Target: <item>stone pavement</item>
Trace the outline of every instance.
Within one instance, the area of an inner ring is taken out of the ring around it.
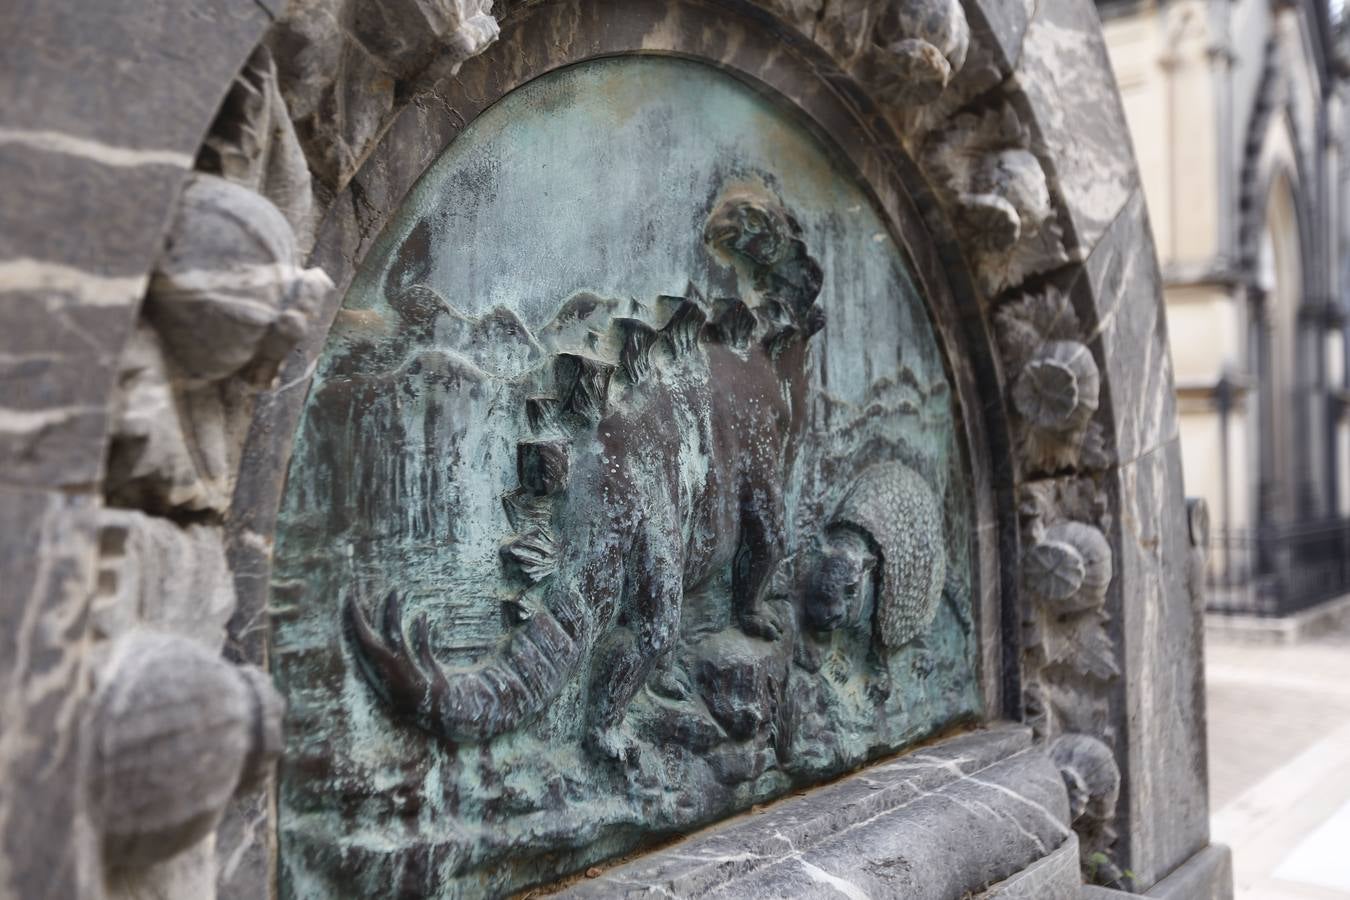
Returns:
[[[1236,643],[1210,636],[1206,649],[1212,839],[1232,847],[1236,900],[1350,900],[1350,631],[1342,631],[1294,645]]]

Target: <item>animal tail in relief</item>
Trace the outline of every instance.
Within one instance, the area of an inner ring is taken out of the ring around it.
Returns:
[[[515,729],[539,714],[559,694],[579,656],[584,618],[580,599],[573,591],[563,590],[551,609],[535,608],[509,638],[504,649],[490,660],[468,669],[448,671],[433,655],[426,615],[418,615],[411,628],[411,647],[403,626],[403,597],[392,590],[385,599],[378,635],[354,598],[349,594],[345,607],[346,631],[360,669],[368,682],[397,712],[412,719],[425,731],[453,742],[479,742]]]

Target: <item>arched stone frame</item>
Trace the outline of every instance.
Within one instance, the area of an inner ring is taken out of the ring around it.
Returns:
[[[1113,746],[1126,778],[1118,814],[1123,864],[1142,886],[1154,883],[1204,847],[1206,840],[1198,639],[1183,563],[1187,550],[1164,329],[1150,242],[1121,116],[1090,4],[1045,4],[1032,18],[1002,4],[967,5],[976,46],[949,94],[925,112],[896,109],[890,116],[919,171],[908,186],[940,249],[937,261],[952,278],[962,329],[990,347],[998,310],[1029,309],[1055,291],[1068,298],[1101,375],[1100,440],[1084,455],[1083,434],[1040,442],[1037,456],[993,396],[1007,398],[1011,387],[985,392],[991,448],[1008,447],[1006,460],[991,453],[1000,514],[985,520],[1000,531],[1003,640],[986,648],[986,671],[1001,673],[1002,714],[1022,719],[1023,685],[1039,679],[1037,660],[1021,654],[1016,637],[1033,610],[1019,599],[1017,510],[1029,513],[1027,541],[1067,495],[1082,493],[1115,552],[1116,572],[1107,600],[1112,659],[1127,677],[1107,676],[1087,717]],[[6,458],[18,464],[5,521],[45,523],[25,549],[15,549],[16,621],[26,622],[23,639],[51,641],[5,678],[6,692],[58,676],[65,684],[10,728],[65,751],[64,764],[42,763],[47,780],[26,777],[24,752],[3,758],[9,780],[32,791],[32,808],[54,811],[37,833],[64,836],[73,821],[87,839],[43,842],[68,857],[28,859],[10,870],[16,883],[74,895],[98,880],[79,784],[77,712],[82,697],[84,622],[96,561],[94,541],[114,371],[179,186],[230,79],[278,10],[219,12],[203,3],[204,18],[169,21],[164,48],[123,69],[131,83],[148,83],[143,111],[115,122],[85,115],[87,90],[64,77],[69,92],[28,108],[2,147],[24,165],[12,197],[23,198],[33,241],[8,249],[6,294],[42,301],[4,312],[15,333],[39,336],[32,349],[68,365],[43,368],[7,428]],[[1001,185],[1006,203],[1027,233],[991,249],[985,229],[970,225],[970,173],[951,170],[957,149],[974,145],[989,155],[1017,149],[1034,156],[1029,189],[1015,178]],[[269,511],[244,480],[231,512],[232,564],[242,606],[237,653],[266,660],[255,638],[261,585],[265,585]],[[77,63],[100,73],[140,41],[131,9],[101,9],[100,48]],[[103,219],[84,210],[126,211],[127,174],[146,177],[131,218],[111,242]],[[353,263],[352,251],[374,235],[334,228],[334,238],[313,261]],[[1018,374],[993,355],[973,359],[984,385],[1010,385]],[[197,48],[191,77],[165,77],[179,40]],[[67,184],[89,182],[74,210],[65,191],[38,192],[42,177]],[[73,21],[59,5],[45,12],[54,47]],[[389,128],[424,126],[413,102],[394,112]],[[257,460],[267,442],[289,437],[261,425],[249,457]],[[83,331],[92,327],[104,335],[97,354],[87,354]],[[303,369],[281,376],[278,394],[295,393]],[[1035,197],[1037,178],[1043,178],[1050,209],[1042,211]],[[770,26],[773,21],[744,4],[725,4]],[[363,192],[388,189],[387,181],[357,178]],[[6,851],[14,855],[12,819],[6,817]],[[38,76],[50,60],[24,59]],[[253,858],[254,875],[266,870],[265,859]]]

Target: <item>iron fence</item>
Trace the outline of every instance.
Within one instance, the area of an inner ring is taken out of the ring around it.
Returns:
[[[1215,530],[1209,545],[1207,607],[1211,612],[1265,616],[1289,615],[1350,592],[1350,519],[1334,519],[1243,529]]]

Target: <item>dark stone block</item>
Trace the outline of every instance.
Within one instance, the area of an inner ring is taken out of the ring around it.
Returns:
[[[0,803],[0,855],[0,895],[19,897],[94,897],[102,878],[94,831],[86,809],[80,728],[82,716],[81,700],[87,677],[84,651],[95,547],[94,504],[86,498],[0,486],[0,567],[5,583],[0,610],[0,696],[6,698],[4,755],[0,757],[0,773],[6,781],[5,797]]]

